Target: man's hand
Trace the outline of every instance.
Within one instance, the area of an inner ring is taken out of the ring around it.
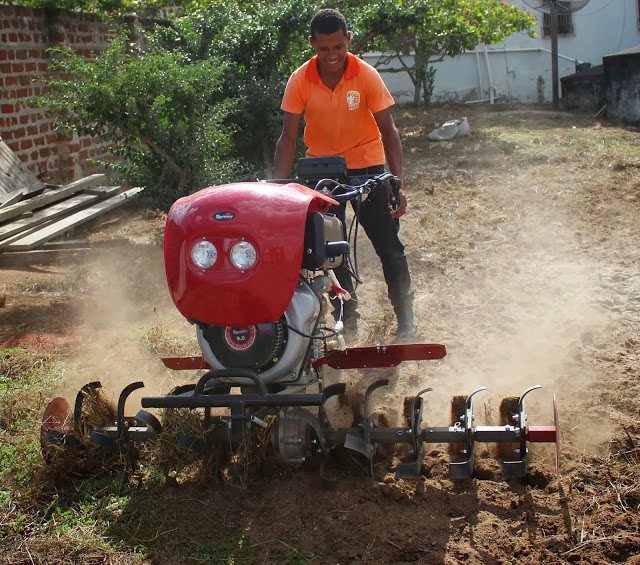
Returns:
[[[399,203],[397,209],[391,211],[391,216],[395,219],[399,218],[404,215],[407,209],[407,201],[406,196],[403,189],[401,188],[398,193],[398,197]]]

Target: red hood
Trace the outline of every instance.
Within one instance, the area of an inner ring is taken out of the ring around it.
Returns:
[[[289,305],[297,284],[303,256],[305,222],[308,212],[324,212],[337,203],[332,199],[299,184],[282,185],[258,182],[249,182],[211,187],[176,201],[169,211],[164,238],[165,271],[171,296],[178,310],[188,319],[215,325],[243,326],[277,320]],[[257,262],[252,268],[242,272],[231,263],[229,255],[232,246],[243,239],[251,243],[257,250]],[[218,252],[218,259],[211,268],[203,270],[193,264],[190,254],[193,244],[205,238],[215,245]]]

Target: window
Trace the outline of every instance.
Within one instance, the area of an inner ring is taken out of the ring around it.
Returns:
[[[570,10],[570,2],[564,2],[560,0],[556,1],[557,9],[557,15],[558,25],[557,30],[559,35],[573,34],[575,32],[572,14]],[[551,34],[551,24],[552,26],[551,14],[545,12],[543,15],[542,33],[544,37],[549,37]],[[640,7],[640,0],[637,1]]]

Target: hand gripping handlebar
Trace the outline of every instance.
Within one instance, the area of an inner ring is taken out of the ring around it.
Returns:
[[[321,179],[315,184],[314,189],[328,194],[335,200],[341,203],[349,201],[361,196],[367,195],[372,192],[380,188],[388,190],[390,206],[393,210],[397,209],[399,202],[399,191],[401,187],[401,182],[399,178],[389,173],[383,173],[368,178],[359,184],[355,184],[341,183],[333,179]],[[348,182],[361,181],[363,177],[354,177]]]

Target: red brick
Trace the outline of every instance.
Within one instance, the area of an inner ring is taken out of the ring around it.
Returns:
[[[5,84],[6,86],[10,86],[17,85],[18,83],[18,77],[14,76],[7,76],[5,79]]]
[[[8,114],[12,113],[16,110],[16,106],[13,104],[3,104],[1,105],[0,106],[0,112],[3,114]]]
[[[32,140],[27,138],[28,139],[24,139],[20,142],[20,146],[21,150],[26,150],[30,149],[33,145],[33,144]]]
[[[24,71],[24,64],[22,63],[13,63],[11,66],[11,71],[14,73],[23,73]]]

